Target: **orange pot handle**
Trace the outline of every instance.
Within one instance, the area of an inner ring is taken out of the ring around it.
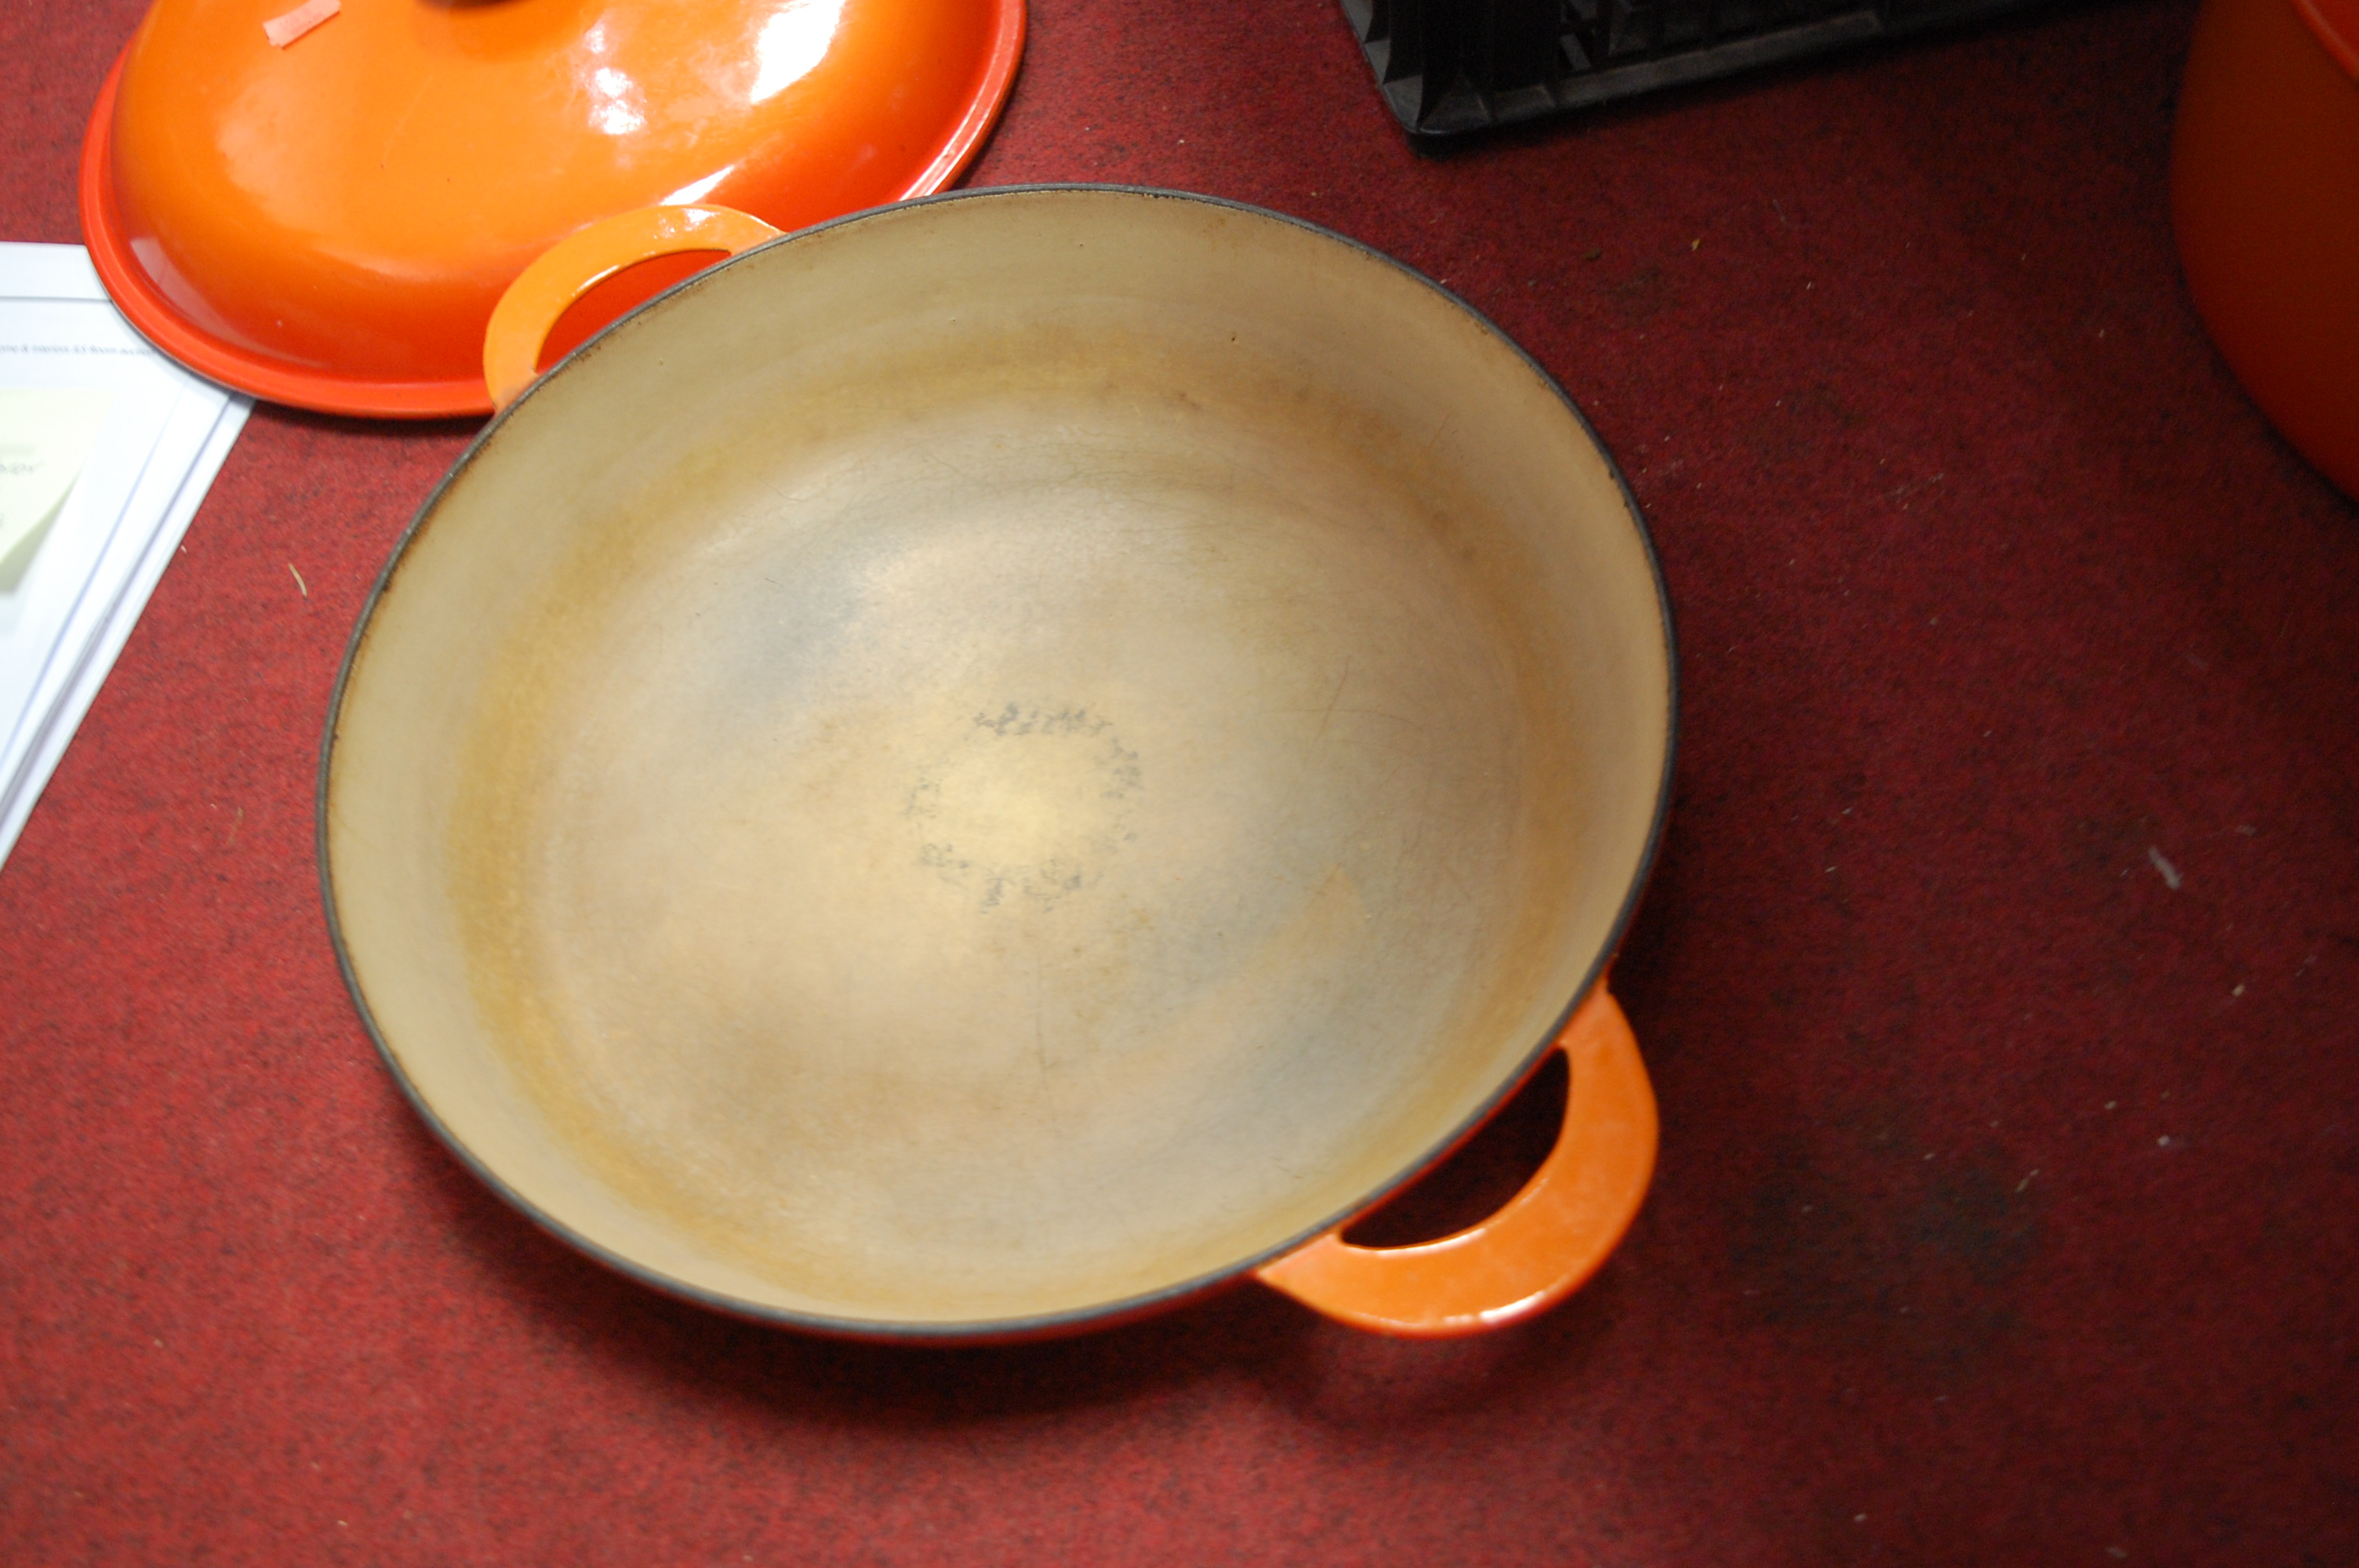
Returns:
[[[1656,1102],[1634,1035],[1619,1006],[1601,983],[1575,1013],[1555,1044],[1568,1057],[1570,1077],[1562,1130],[1551,1153],[1524,1188],[1497,1213],[1473,1227],[1434,1241],[1397,1248],[1365,1248],[1343,1241],[1340,1227],[1256,1271],[1261,1281],[1341,1322],[1390,1335],[1425,1338],[1468,1335],[1521,1321],[1549,1307],[1593,1277],[1625,1235],[1643,1199],[1653,1170],[1658,1130]]]
[[[739,252],[779,236],[779,230],[748,214],[719,206],[657,206],[629,211],[592,222],[563,239],[528,265],[507,288],[492,313],[486,330],[484,362],[486,383],[495,408],[503,408],[536,379],[540,351],[549,334],[567,308],[595,286],[629,265],[659,256],[690,251]]]

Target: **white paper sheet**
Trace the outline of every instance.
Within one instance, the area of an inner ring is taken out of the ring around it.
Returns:
[[[252,401],[187,373],[149,347],[114,309],[81,247],[0,243],[0,446],[8,443],[7,410],[26,405],[9,393],[45,395],[58,409],[103,399],[103,414],[63,501],[0,564],[0,859],[5,859],[243,425]],[[49,425],[38,416],[18,425],[20,444],[38,444]]]
[[[108,390],[94,388],[32,389],[0,386],[0,591],[12,591],[82,470],[97,438],[113,396]]]

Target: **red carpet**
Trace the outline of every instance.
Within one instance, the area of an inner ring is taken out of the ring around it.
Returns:
[[[2181,297],[2163,214],[2170,101],[2191,14],[2184,0],[2086,7],[1534,126],[1438,157],[1404,144],[1332,0],[1038,0],[1021,85],[974,183],[1086,178],[1198,189],[1308,216],[1424,268],[1485,310],[1560,378],[1625,465],[1657,535],[1683,636],[1684,746],[1665,859],[1617,974],[1662,1098],[1660,1179],[1630,1241],[1593,1287],[1528,1328],[1439,1347],[1364,1338],[1250,1286],[1145,1325],[1046,1346],[942,1354],[846,1346],[729,1322],[631,1285],[546,1238],[468,1177],[408,1113],[354,1019],[325,938],[312,861],[312,769],[335,662],[384,553],[467,435],[258,411],[0,881],[0,1561],[8,1563],[519,1563],[2348,1564],[2359,1554],[2359,509],[2307,470],[2241,398]],[[84,111],[142,0],[21,0],[0,13],[0,238],[74,241],[73,167]],[[1515,1130],[1472,1156],[1506,1181]]]

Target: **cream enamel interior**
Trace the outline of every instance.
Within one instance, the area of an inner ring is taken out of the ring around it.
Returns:
[[[1002,192],[891,209],[755,251],[629,319],[530,395],[431,504],[372,611],[348,673],[329,763],[324,834],[333,910],[359,994],[391,1057],[445,1130],[526,1205],[585,1241],[661,1278],[755,1310],[888,1325],[990,1325],[1108,1306],[1233,1269],[1359,1204],[1427,1156],[1519,1072],[1599,963],[1646,860],[1670,742],[1668,633],[1643,536],[1604,457],[1547,382],[1463,308],[1377,256],[1263,213],[1144,192]]]

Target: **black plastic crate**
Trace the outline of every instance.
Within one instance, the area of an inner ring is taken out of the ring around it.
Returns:
[[[1446,136],[1821,53],[1844,46],[2025,9],[2043,0],[1342,0],[1393,112],[1413,135]]]

